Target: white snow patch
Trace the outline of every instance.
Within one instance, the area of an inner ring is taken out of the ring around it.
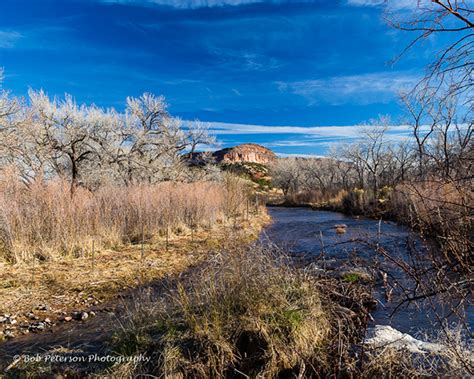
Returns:
[[[438,353],[444,351],[446,347],[440,344],[427,342],[419,340],[406,333],[403,333],[387,325],[376,325],[371,331],[371,336],[365,340],[365,343],[376,348],[389,347],[400,349],[404,348],[414,353]]]

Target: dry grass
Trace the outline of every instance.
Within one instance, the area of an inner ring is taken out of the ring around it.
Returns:
[[[167,244],[165,236],[158,236],[143,246],[143,258],[141,245],[129,245],[114,249],[96,249],[93,257],[90,245],[83,256],[75,257],[71,256],[47,261],[37,261],[34,265],[27,262],[12,264],[4,262],[0,264],[0,314],[6,313],[19,315],[29,312],[40,304],[47,304],[50,308],[47,316],[54,321],[61,313],[88,307],[92,305],[84,300],[91,297],[105,302],[127,289],[143,285],[166,276],[177,274],[202,261],[215,249],[225,245],[231,239],[244,244],[256,238],[261,228],[268,220],[268,216],[263,212],[258,215],[253,215],[249,221],[241,221],[239,230],[220,224],[208,229],[201,229],[192,234],[190,230],[184,230],[178,235],[171,235]]]
[[[72,198],[67,183],[59,180],[35,183],[28,188],[11,177],[4,178],[0,182],[0,313],[17,314],[29,312],[39,304],[48,304],[51,308],[50,318],[54,320],[58,312],[85,307],[83,300],[91,296],[106,301],[124,289],[138,286],[167,275],[176,274],[197,263],[212,250],[225,245],[230,238],[243,243],[256,238],[260,229],[268,218],[262,209],[257,215],[255,207],[247,214],[246,202],[247,196],[246,183],[236,177],[226,177],[224,182],[166,183],[125,187],[111,186],[101,188],[94,192],[79,187]]]
[[[31,262],[35,256],[39,260],[61,259],[66,256],[82,257],[91,247],[93,241],[97,249],[115,248],[142,241],[151,242],[158,236],[203,228],[209,229],[218,223],[224,223],[241,215],[244,210],[246,195],[244,183],[238,179],[229,179],[224,183],[163,183],[156,185],[140,185],[128,187],[108,186],[92,192],[80,187],[71,198],[68,185],[65,181],[37,182],[28,188],[13,179],[0,181],[0,258],[12,263]]]
[[[451,181],[431,179],[416,183],[407,183],[397,186],[390,199],[391,207],[396,210],[397,218],[409,224],[426,237],[433,237],[439,245],[441,250],[448,262],[454,262],[464,271],[472,272],[473,257],[471,253],[474,247],[472,241],[472,234],[474,199],[472,189],[472,180],[460,181]]]
[[[284,197],[283,202],[290,205],[310,205],[316,208],[335,209],[340,209],[343,200],[347,195],[347,191],[343,189],[338,189],[323,191],[319,189],[312,189],[310,190],[302,190],[292,194],[289,194],[285,196],[281,195],[280,197]]]
[[[129,355],[144,353],[152,358],[150,364],[141,366],[131,365],[114,367],[112,375],[137,376],[144,374],[170,378],[279,377],[306,377],[328,374],[332,372],[349,372],[351,368],[346,347],[354,337],[354,312],[340,306],[331,298],[331,294],[339,293],[334,286],[310,273],[291,267],[279,251],[274,253],[257,247],[248,250],[234,249],[220,253],[201,269],[163,294],[158,299],[150,298],[137,300],[136,308],[118,330],[115,337],[115,350],[118,354]]]

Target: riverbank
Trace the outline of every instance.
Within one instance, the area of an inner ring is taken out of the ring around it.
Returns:
[[[287,197],[282,194],[277,195],[273,194],[270,196],[264,196],[266,205],[272,207],[301,208],[309,208],[318,211],[329,211],[342,213],[351,216],[363,216],[368,218],[379,219],[382,217],[388,221],[397,221],[395,216],[389,210],[375,207],[368,208],[364,211],[359,207],[352,206],[344,201],[348,195],[348,191],[342,191],[325,201],[307,201],[305,195],[293,197]]]
[[[25,335],[47,331],[54,332],[56,326],[67,323],[82,322],[94,317],[105,308],[109,308],[111,303],[118,302],[121,294],[134,288],[145,286],[162,278],[179,274],[207,259],[212,252],[230,242],[244,245],[257,238],[262,227],[270,221],[264,209],[260,208],[259,212],[237,222],[222,223],[207,229],[188,230],[184,229],[178,234],[155,236],[152,242],[132,244],[114,249],[96,249],[92,247],[81,256],[45,261],[36,261],[31,264],[21,263],[16,264],[0,263],[0,340],[6,340]]]
[[[45,377],[60,375],[79,378],[88,375],[119,377],[149,375],[194,378],[223,377],[308,377],[346,375],[361,377],[381,377],[389,373],[422,378],[425,363],[434,362],[431,373],[467,373],[466,369],[448,356],[453,351],[464,354],[464,346],[455,351],[450,344],[440,355],[439,351],[415,353],[406,350],[406,344],[401,342],[372,346],[374,342],[387,341],[387,330],[397,336],[401,334],[411,347],[418,343],[401,332],[379,328],[366,343],[366,331],[372,317],[378,317],[373,309],[375,298],[383,312],[390,312],[391,307],[373,292],[374,286],[381,286],[379,271],[388,269],[383,262],[370,267],[372,250],[355,255],[344,240],[351,240],[357,223],[362,232],[377,234],[376,220],[349,219],[340,214],[293,209],[282,219],[271,208],[272,222],[261,235],[261,244],[236,243],[239,234],[245,236],[245,229],[230,229],[216,248],[197,263],[178,273],[157,279],[135,290],[122,292],[123,296],[103,305],[105,309],[92,319],[73,323],[61,323],[55,333],[22,336],[0,345],[1,365],[9,367],[8,376],[12,378],[27,374]],[[317,254],[310,259],[295,260],[296,255],[289,256],[278,246],[281,239],[293,245],[293,252],[314,250]],[[390,240],[399,243],[395,249],[405,245],[401,234],[378,240],[383,248]],[[334,225],[346,223],[347,233],[338,234]],[[383,226],[383,238],[388,235],[386,227],[400,228],[392,223]],[[409,326],[414,321],[406,312],[403,316]],[[321,241],[325,252],[321,257]],[[318,213],[322,219],[315,223]]]
[[[244,247],[229,239],[226,245],[203,261],[178,275],[160,280],[131,293],[113,310],[99,315],[93,320],[69,327],[63,325],[56,334],[43,334],[34,339],[24,336],[0,346],[1,364],[9,357],[7,378],[29,374],[38,377],[59,374],[77,378],[89,375],[102,375],[116,377],[130,377],[143,375],[180,376],[191,378],[258,376],[275,377],[302,374],[314,375],[336,369],[350,372],[354,357],[346,355],[348,346],[361,340],[369,312],[363,302],[370,299],[367,289],[353,281],[327,277],[318,270],[303,270],[294,266],[281,250],[270,250],[261,246]],[[92,356],[104,357],[104,361],[99,360],[87,361]],[[344,351],[339,349],[344,342]],[[137,357],[148,358],[137,361]]]

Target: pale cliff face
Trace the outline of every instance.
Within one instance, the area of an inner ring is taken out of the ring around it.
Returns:
[[[265,165],[274,161],[277,159],[276,155],[269,149],[257,144],[243,144],[233,147],[215,151],[211,153],[209,152],[196,152],[189,156],[192,161],[197,162],[206,158],[213,157],[217,163],[239,163],[243,162],[252,163],[256,163]]]
[[[220,160],[226,163],[248,162],[255,163],[266,164],[276,159],[275,154],[270,150],[262,146],[255,144],[244,144],[231,148],[222,150],[222,156],[219,156]]]

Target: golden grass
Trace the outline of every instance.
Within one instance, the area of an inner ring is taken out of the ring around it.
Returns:
[[[263,212],[254,216],[248,221],[240,221],[239,230],[222,224],[216,225],[211,230],[201,229],[191,235],[191,231],[186,231],[179,235],[171,235],[167,245],[165,236],[155,236],[152,243],[148,243],[143,246],[143,259],[141,244],[124,246],[117,249],[96,249],[93,257],[90,247],[83,256],[76,257],[70,256],[48,261],[23,262],[15,264],[0,262],[0,313],[21,314],[29,312],[40,304],[50,305],[50,317],[53,321],[63,312],[68,312],[92,305],[83,301],[90,297],[106,302],[125,290],[143,285],[166,276],[177,274],[206,258],[211,251],[226,244],[230,240],[230,236],[241,243],[247,243],[257,237],[261,227],[268,221],[268,216]]]
[[[16,314],[30,311],[39,304],[49,304],[54,312],[67,312],[75,307],[87,306],[83,300],[91,296],[106,301],[124,289],[135,287],[166,275],[173,275],[200,261],[209,251],[226,244],[231,232],[233,238],[242,242],[256,238],[267,217],[263,210],[248,212],[246,183],[239,178],[227,176],[222,182],[173,183],[169,182],[153,185],[139,185],[127,187],[105,186],[93,192],[81,187],[71,196],[68,183],[62,180],[38,181],[27,187],[12,177],[3,177],[0,183],[0,313]],[[235,229],[243,226],[247,229],[237,235]]]
[[[95,248],[101,249],[121,247],[144,239],[148,242],[153,240],[156,236],[211,227],[219,223],[225,223],[242,215],[245,210],[246,195],[245,184],[240,179],[230,178],[223,183],[211,182],[185,183],[174,183],[168,182],[155,185],[139,185],[127,187],[109,186],[101,188],[94,192],[79,187],[72,197],[69,191],[69,184],[64,181],[35,182],[28,188],[11,178],[0,183],[0,258],[13,263],[18,262],[32,261],[34,257],[40,260],[53,260],[68,256],[80,257],[95,244]]]
[[[207,378],[246,377],[257,378],[300,377],[312,377],[329,375],[333,371],[348,372],[350,359],[347,352],[356,332],[356,314],[338,305],[332,296],[338,296],[351,286],[324,278],[319,278],[312,273],[292,267],[282,252],[269,250],[254,246],[249,249],[232,248],[218,253],[199,269],[156,298],[140,298],[116,332],[113,348],[119,355],[135,355],[141,353],[151,357],[150,364],[138,366],[127,365],[112,368],[111,374],[135,377],[143,374],[172,378]],[[347,303],[352,297],[347,294],[344,298]]]

